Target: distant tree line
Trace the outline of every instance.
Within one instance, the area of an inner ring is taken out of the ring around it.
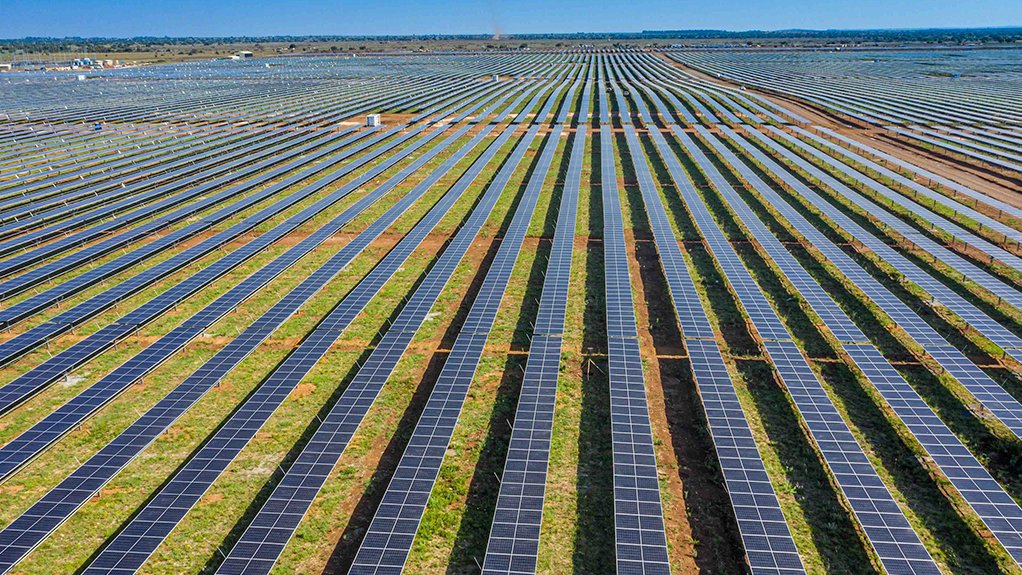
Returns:
[[[768,40],[776,44],[785,44],[781,40],[822,42],[878,43],[1004,44],[1022,43],[1022,27],[994,28],[875,30],[805,30],[799,29],[764,31],[758,30],[738,31],[716,30],[653,30],[630,33],[510,34],[501,36],[498,40],[524,43],[530,40],[561,41],[566,45],[589,41],[644,41]],[[304,36],[284,35],[274,36],[184,37],[87,38],[79,37],[52,38],[46,37],[29,37],[17,39],[0,39],[0,51],[28,53],[88,51],[97,52],[151,52],[154,47],[205,46],[269,43],[310,43],[380,42],[385,43],[447,41],[490,41],[496,39],[490,34],[438,35],[322,35]]]
[[[893,30],[889,29],[861,30],[813,30],[797,29],[766,31],[752,30],[738,32],[719,30],[674,30],[642,31],[641,38],[664,40],[674,39],[683,40],[770,39],[772,40],[785,39],[797,40],[802,39],[877,43],[899,43],[897,42],[964,44],[969,43],[998,44],[1015,43],[1022,41],[1022,27],[1000,27],[996,28],[977,28],[945,29],[937,28]]]

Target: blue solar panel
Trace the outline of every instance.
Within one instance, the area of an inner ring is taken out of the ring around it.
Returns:
[[[442,148],[434,148],[330,222],[315,232],[285,254],[262,268],[153,344],[0,449],[0,477],[4,477],[144,375],[154,369],[176,351],[328,238],[362,211],[423,165]],[[178,284],[75,346],[51,359],[14,382],[23,386],[28,382],[37,387],[52,381],[84,360],[83,348],[98,353],[140,325],[171,307],[249,257],[260,252],[307,220],[321,212],[324,207],[346,196],[413,153],[442,133],[442,129],[421,138],[312,206],[290,218],[267,233]]]
[[[396,203],[381,217],[269,310],[130,427],[40,501],[39,505],[51,510],[48,514],[34,508],[16,520],[0,534],[0,557],[7,565],[16,562],[27,549],[36,544],[94,493],[120,469],[122,458],[135,456],[200,397],[254,350],[261,342],[359,254],[399,216],[476,147],[491,131],[485,127],[475,137]],[[447,146],[460,135],[460,131],[399,173],[337,217],[334,223],[348,221],[414,171],[414,167],[424,162]],[[467,186],[467,181],[458,184],[452,197],[437,208],[432,217],[439,218]],[[319,242],[323,239],[317,234],[306,242]],[[305,250],[308,246],[304,242],[294,250]],[[59,508],[49,504],[51,500],[62,504]],[[223,310],[215,301],[210,307]],[[402,248],[399,253],[408,254],[409,248]],[[116,459],[119,465],[111,464]]]
[[[809,224],[801,215],[762,183],[762,193],[770,198],[776,207],[833,262],[911,337],[921,344],[940,365],[1018,436],[1022,438],[1022,405],[934,329],[906,304],[887,289],[839,248]],[[877,251],[908,278],[936,296],[939,302],[970,322],[970,326],[1005,348],[1018,348],[1022,340],[996,322],[980,310],[878,239],[868,234],[845,216],[834,213],[835,220],[855,235],[859,241]],[[802,184],[792,185],[802,194],[815,199],[820,197]],[[838,329],[851,323],[844,317],[826,322]],[[758,158],[778,172],[785,173],[777,165],[760,154]],[[733,164],[737,160],[728,150],[720,150]],[[743,167],[747,179],[759,178]],[[865,341],[864,336],[857,339],[838,337],[844,341]],[[734,132],[725,132],[741,143],[745,143]],[[807,286],[803,292],[814,290],[812,286]],[[827,209],[829,216],[833,210]]]
[[[558,143],[558,139],[548,138],[498,250],[448,356],[399,463],[353,562],[349,574],[370,574],[400,570],[406,560],[447,449],[491,328],[529,226]],[[515,152],[523,152],[531,143],[537,132],[537,126],[533,126]]]
[[[837,154],[850,159],[859,164],[913,191],[913,198],[918,201],[922,198],[926,198],[935,205],[940,205],[956,213],[960,213],[978,223],[981,228],[987,228],[995,231],[1003,235],[1006,241],[1012,241],[1017,244],[1022,240],[1022,231],[1017,230],[973,208],[932,190],[920,184],[863,156],[831,142],[800,127],[791,127],[793,131],[806,137]]]
[[[1022,557],[1022,510],[996,482],[961,442],[860,331],[857,339],[846,338],[842,346],[867,377],[963,496],[1017,561]],[[1003,414],[1010,429],[1022,430],[1018,423],[1022,406],[902,302],[818,231],[796,210],[787,204],[754,173],[706,132],[700,130],[706,139],[729,162],[794,225],[825,253],[829,260],[866,293],[870,300],[894,318],[898,325],[919,342],[930,355],[965,387],[974,393],[995,414]],[[773,260],[835,333],[849,333],[848,326],[854,326],[852,321],[757,218],[739,195],[728,187],[720,192]]]
[[[8,298],[122,247],[127,246],[157,231],[234,197],[241,186],[233,186],[202,200],[203,194],[258,173],[267,168],[306,154],[351,132],[347,130],[338,134],[323,136],[314,132],[294,138],[283,136],[284,144],[253,152],[245,149],[243,158],[219,166],[213,170],[219,176],[205,181],[210,175],[203,173],[161,186],[143,195],[157,197],[182,188],[186,191],[143,206],[147,197],[133,196],[103,210],[94,210],[85,215],[68,219],[43,229],[25,233],[12,240],[0,244],[0,255],[7,255],[52,238],[59,238],[36,248],[20,253],[0,262],[0,277],[6,277],[66,251],[82,246],[97,239],[101,240],[60,259],[26,271],[18,277],[0,284],[0,298]],[[117,217],[75,233],[68,232],[103,217],[99,212],[117,209],[123,210],[135,205],[142,206],[127,213],[118,213]],[[160,213],[154,220],[105,239],[111,233]],[[273,173],[289,166],[293,169],[308,161],[306,156],[299,162],[291,162],[268,173]],[[246,184],[251,187],[264,180],[259,177]],[[201,198],[186,205],[180,205],[196,198]],[[161,213],[172,208],[178,208],[168,213]]]
[[[752,573],[789,574],[794,575],[805,571],[775,494],[717,344],[709,321],[657,190],[634,128],[626,125],[625,133],[637,179],[650,222],[661,263],[688,352],[695,381],[699,388],[710,429],[746,550]],[[661,152],[665,153],[665,139],[657,132],[653,132],[654,140]]]
[[[0,344],[0,364],[7,363],[42,344],[56,334],[65,331],[107,309],[117,302],[150,286],[155,282],[206,255],[276,214],[360,166],[368,160],[364,155],[315,183],[300,190],[283,200],[263,209],[228,229],[136,275],[64,312],[42,325]],[[36,296],[31,297],[0,312],[0,326],[9,326],[98,282],[113,276],[124,262],[120,258],[82,274]],[[396,129],[352,146],[320,166],[292,177],[301,180],[351,155],[395,134]],[[185,230],[193,231],[186,227],[122,257],[133,263],[138,252],[176,245],[186,236]],[[6,409],[35,391],[34,387],[25,392],[13,393],[14,389],[0,401],[0,410]],[[236,202],[225,209],[233,215],[243,208],[243,202]],[[255,196],[262,196],[272,189],[274,194],[287,187],[278,184]]]
[[[482,571],[487,575],[535,573],[536,567],[558,378],[560,369],[561,346],[567,302],[583,155],[586,145],[586,127],[580,124],[574,137],[553,240],[527,363],[504,468]],[[582,107],[588,106],[588,101],[583,100]],[[560,130],[556,128],[553,134],[559,135]]]
[[[473,177],[468,181],[461,180],[455,194],[447,194],[430,212],[338,305],[275,370],[257,390],[231,417],[205,445],[163,488],[160,492],[96,558],[85,572],[90,573],[109,573],[125,567],[138,568],[236,456],[280,404],[336,340],[351,321],[406,260],[468,186]],[[479,166],[479,171],[510,136],[509,130],[492,143]],[[472,214],[478,220],[480,211],[488,213],[492,206],[491,202],[481,204]],[[319,281],[317,275],[328,269],[323,267],[306,281]],[[345,266],[347,262],[338,262],[339,266],[330,271],[330,277]],[[258,321],[251,327],[264,331]],[[381,234],[385,226],[374,231]]]
[[[1003,300],[1022,310],[1022,294],[992,276],[987,272],[929,238],[915,228],[864,197],[769,138],[761,138],[762,142],[768,147],[776,151],[797,166],[842,195],[851,202],[863,208],[868,214],[930,254],[953,268],[965,277],[993,293]],[[778,136],[800,147],[807,145],[783,132],[777,132]],[[865,233],[861,235],[863,242],[869,241],[870,234]],[[870,244],[871,248],[876,249],[874,244]],[[1007,344],[1010,348],[1015,344]],[[828,207],[824,204],[821,209]]]
[[[874,305],[923,364],[964,394],[968,408],[1022,438],[1022,402],[937,328],[931,317],[946,317],[968,336],[984,337],[1008,357],[1022,361],[1022,339],[1010,317],[972,303],[968,289],[1022,311],[1022,291],[969,254],[979,251],[1021,270],[1022,258],[1008,250],[1022,238],[1011,219],[1022,211],[829,130],[793,128],[783,116],[810,123],[755,94],[693,75],[650,51],[584,48],[570,51],[373,58],[324,66],[317,58],[276,66],[216,63],[211,78],[195,79],[173,65],[177,90],[161,91],[136,70],[62,87],[8,82],[4,107],[16,110],[0,128],[0,251],[0,328],[15,332],[0,344],[0,367],[83,325],[87,330],[22,368],[0,391],[0,415],[107,354],[113,345],[228,277],[326,210],[344,212],[250,275],[232,280],[221,295],[63,404],[0,446],[0,482],[7,479],[177,352],[297,262],[413,174],[453,153],[358,235],[347,236],[287,294],[98,452],[0,531],[0,571],[8,572],[131,462],[371,245],[392,245],[382,236],[460,162],[482,153],[467,171],[398,245],[318,324],[182,465],[90,560],[89,573],[135,573],[293,390],[414,252],[453,204],[485,187],[451,241],[427,255],[429,266],[350,382],[340,381],[326,417],[291,450],[299,453],[251,520],[246,513],[224,542],[242,533],[218,572],[256,574],[271,571],[429,314],[524,163],[536,169],[493,263],[477,276],[485,281],[359,550],[352,573],[402,573],[504,293],[558,141],[571,149],[561,201],[546,271],[485,555],[475,557],[486,575],[523,575],[537,571],[557,389],[565,332],[575,217],[592,112],[601,134],[601,221],[607,321],[616,572],[670,573],[630,267],[618,157],[635,177],[634,219],[645,213],[737,524],[751,575],[796,575],[805,571],[729,372],[728,361],[661,196],[678,193],[762,348],[847,509],[882,572],[937,575],[934,559],[913,529],[823,383],[744,263],[719,215],[739,226],[797,302],[805,305],[887,413],[908,431],[909,450],[922,453],[952,506],[965,502],[978,530],[1022,566],[1022,506],[988,473],[975,445],[965,445],[866,336],[866,325],[851,318],[801,264],[791,234]],[[733,80],[776,89],[887,129],[885,134],[1004,168],[1022,153],[1022,132],[1011,127],[1017,115],[983,91],[971,102],[948,84],[949,101],[915,100],[905,76],[873,89],[848,76],[839,84],[866,92],[843,94],[810,78],[807,84],[756,70],[757,55],[746,70],[720,54],[687,53],[678,62],[694,61]],[[357,115],[377,112],[411,118],[389,132],[355,128]],[[675,186],[660,187],[646,159],[662,159]],[[891,280],[929,294],[912,302],[886,288]],[[776,234],[754,196],[792,233]],[[712,185],[696,190],[687,176],[701,171]],[[406,168],[380,186],[374,180],[400,163]],[[198,271],[163,287],[169,277],[193,266]],[[232,70],[231,82],[214,81],[220,67]],[[518,143],[506,162],[500,162],[513,139]],[[806,205],[825,219],[807,220]],[[882,278],[875,263],[898,274]],[[111,307],[142,301],[112,315]],[[859,225],[859,213],[878,227]],[[295,83],[309,69],[319,75]],[[472,137],[464,148],[442,151]]]
[[[873,251],[895,268],[906,278],[924,289],[938,301],[968,322],[970,326],[1005,350],[1022,349],[1022,340],[920,267],[896,251],[879,238],[872,235],[827,201],[819,194],[806,186],[757,149],[748,144],[746,140],[731,130],[723,130],[746,152],[762,164],[767,166],[798,194],[804,197],[854,238],[857,242]],[[884,223],[909,238],[918,246],[946,260],[957,261],[956,267],[960,270],[967,266],[1004,288],[1003,283],[963,260],[890,215],[885,216],[881,208],[809,164],[771,139],[760,136],[756,139],[786,158],[853,202],[858,204],[874,216],[882,219]],[[983,279],[976,275],[970,277],[974,281]]]
[[[926,208],[873,179],[814,147],[802,145],[801,148],[822,162],[836,170],[861,183],[885,201],[895,204],[908,211],[921,220],[932,230],[951,234],[960,242],[1001,261],[1017,270],[1022,270],[1022,258],[1021,258],[967,230],[961,226]],[[799,140],[775,127],[770,126],[768,130],[789,141],[796,142]]]
[[[270,570],[316,495],[409,344],[470,246],[492,207],[500,195],[513,167],[509,167],[488,190],[480,211],[473,213],[472,221],[462,229],[421,283],[329,413],[322,421],[317,431],[247,529],[219,569],[217,573],[265,573]],[[518,148],[520,153],[528,146],[523,141]]]
[[[939,570],[863,451],[802,354],[731,245],[724,236],[673,154],[659,146],[671,174],[711,252],[725,271],[725,275],[742,305],[749,313],[755,328],[760,334],[769,357],[866,535],[885,567],[892,572],[936,575]],[[719,192],[726,193],[731,187],[689,136],[676,126],[672,126],[676,138]]]
[[[601,181],[603,209],[606,309],[613,460],[616,563],[618,573],[650,575],[669,574],[670,570],[653,441],[637,334],[626,243],[617,182],[614,147],[610,129],[604,126],[600,132],[601,156]]]
[[[143,177],[137,174],[103,178],[100,183],[57,194],[47,189],[45,193],[48,197],[31,201],[29,197],[21,197],[16,200],[29,204],[12,208],[10,199],[0,204],[8,204],[0,216],[0,238],[18,237],[0,243],[0,255],[6,255],[21,247],[25,247],[62,234],[61,230],[73,229],[105,218],[185,187],[227,169],[235,169],[266,155],[283,151],[309,140],[318,134],[306,130],[289,146],[283,134],[278,131],[257,133],[247,138],[220,138],[205,144],[205,150],[192,150],[184,156],[150,164]],[[64,220],[61,224],[37,229],[58,220]],[[148,188],[162,182],[171,182],[152,190]],[[84,178],[75,184],[84,184],[89,181]],[[132,169],[140,169],[147,166],[137,165]]]

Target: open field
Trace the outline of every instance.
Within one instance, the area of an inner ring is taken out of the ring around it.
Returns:
[[[417,55],[274,56],[101,71],[80,82],[72,72],[12,72],[0,78],[0,569],[12,573],[647,574],[1022,574],[1022,53],[1016,50],[824,52],[605,48],[584,50],[546,50]]]

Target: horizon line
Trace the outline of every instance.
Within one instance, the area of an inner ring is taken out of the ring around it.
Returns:
[[[911,27],[889,28],[791,28],[734,30],[709,28],[647,30],[635,31],[585,31],[548,33],[538,32],[505,33],[497,35],[490,33],[463,33],[459,34],[439,33],[395,34],[302,34],[284,33],[269,35],[154,35],[116,36],[38,36],[0,37],[0,41],[66,40],[126,40],[149,39],[260,39],[287,38],[362,39],[506,39],[536,38],[541,37],[546,39],[604,35],[611,36],[635,36],[640,40],[643,35],[654,34],[658,35],[704,33],[744,35],[756,33],[771,34],[794,33],[846,33],[944,31],[949,32],[1022,30],[1022,24],[1015,25],[959,27]]]

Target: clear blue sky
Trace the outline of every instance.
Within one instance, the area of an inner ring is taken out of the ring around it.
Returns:
[[[569,0],[553,1],[531,0],[358,0],[0,0],[0,37],[49,36],[101,36],[105,37],[354,34],[397,34],[520,33],[638,31],[645,29],[688,29],[881,28],[962,27],[1022,25],[1022,0]]]

